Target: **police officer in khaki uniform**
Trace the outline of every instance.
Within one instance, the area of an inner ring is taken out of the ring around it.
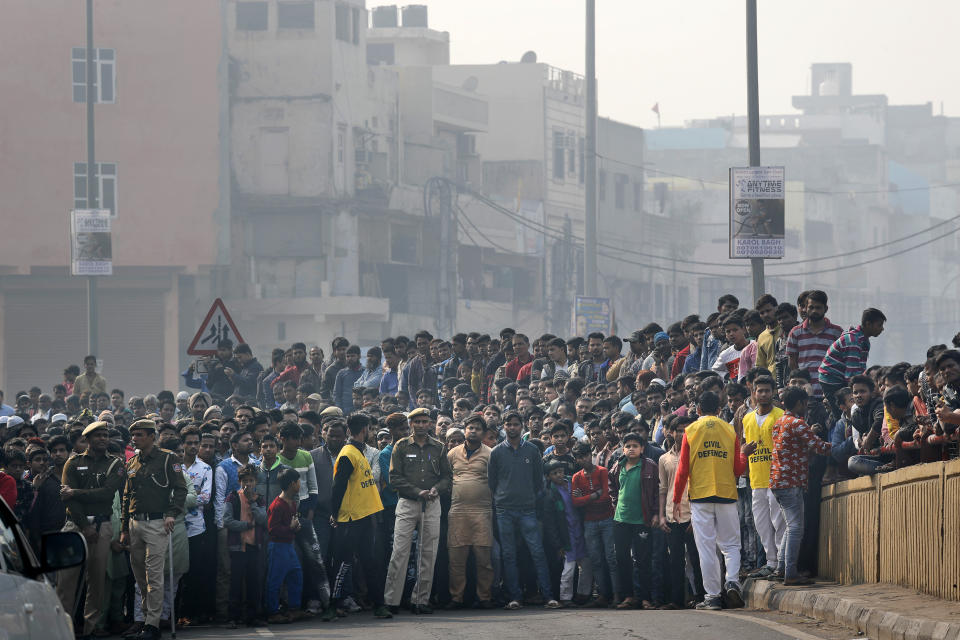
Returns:
[[[172,452],[155,446],[156,423],[148,418],[133,422],[129,429],[133,443],[138,452],[128,461],[126,469],[126,483],[123,498],[121,543],[130,545],[131,567],[143,598],[144,625],[138,637],[144,640],[152,640],[160,637],[159,624],[163,601],[164,577],[164,563],[176,517],[184,513],[184,503],[187,491],[180,458]]]
[[[105,576],[111,555],[112,528],[111,519],[115,495],[123,487],[126,475],[125,466],[121,459],[107,452],[109,423],[98,421],[88,425],[82,433],[88,444],[87,450],[68,459],[63,470],[60,496],[66,509],[68,519],[63,530],[80,532],[87,539],[88,551],[86,570],[87,591],[84,606],[82,637],[92,635],[103,613]],[[57,591],[65,610],[73,614],[76,594],[81,568],[63,571],[58,582]]]

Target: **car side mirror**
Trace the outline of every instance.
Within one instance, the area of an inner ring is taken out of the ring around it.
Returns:
[[[53,532],[45,534],[41,537],[40,573],[49,573],[69,568],[83,565],[86,559],[87,553],[86,541],[80,533],[71,531],[65,532]]]

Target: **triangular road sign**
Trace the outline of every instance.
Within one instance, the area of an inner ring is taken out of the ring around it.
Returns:
[[[224,339],[230,339],[235,346],[243,341],[235,325],[222,300],[218,297],[212,305],[200,327],[187,350],[187,354],[199,356],[210,356],[215,355],[218,343]]]

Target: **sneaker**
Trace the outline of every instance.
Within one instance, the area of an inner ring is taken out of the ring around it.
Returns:
[[[774,574],[775,572],[775,568],[766,565],[752,572],[748,576],[749,578],[760,579],[765,579]]]
[[[724,587],[724,592],[726,599],[727,608],[740,608],[744,607],[744,603],[739,584],[732,582],[727,582]]]
[[[315,615],[323,611],[323,609],[320,601],[315,599],[309,600],[304,608],[305,610],[313,615]]]
[[[770,581],[783,582],[784,578],[784,571],[777,569],[770,575],[766,579]]]
[[[522,608],[522,606],[520,602],[516,600],[511,600],[504,608],[507,610],[518,610]]]
[[[384,605],[380,605],[375,608],[374,613],[374,617],[384,619],[388,619],[393,617],[393,615],[388,607]]]
[[[362,611],[362,607],[351,597],[348,597],[343,600],[341,604],[341,608],[345,609],[348,613],[357,613]]]
[[[704,610],[717,611],[722,610],[721,602],[719,596],[712,597],[708,596],[701,602],[696,604],[695,609],[698,610]]]
[[[545,609],[560,609],[565,607],[561,603],[554,599],[550,599],[544,606]]]

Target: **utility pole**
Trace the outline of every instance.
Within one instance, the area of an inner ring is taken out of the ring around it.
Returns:
[[[597,107],[595,53],[595,0],[586,0],[586,124],[585,147],[585,231],[584,254],[584,292],[586,296],[597,296],[597,169],[596,162],[597,140]]]
[[[96,176],[95,153],[94,106],[96,99],[94,92],[94,80],[97,69],[94,52],[93,35],[93,0],[86,0],[86,108],[87,130],[87,209],[98,209],[99,193]],[[97,286],[96,276],[87,276],[88,345],[87,354],[98,355],[98,319]]]
[[[757,10],[757,0],[746,0],[747,64],[748,118],[748,133],[749,163],[751,167],[760,166],[759,107],[758,82]],[[752,284],[754,301],[765,293],[764,270],[764,258],[751,258]]]
[[[438,187],[440,210],[440,238],[439,257],[440,267],[439,280],[440,310],[438,325],[442,335],[447,336],[452,336],[454,331],[455,317],[455,289],[457,285],[452,262],[456,259],[455,243],[457,230],[453,225],[453,201],[454,195],[453,186],[446,180],[437,182]]]

